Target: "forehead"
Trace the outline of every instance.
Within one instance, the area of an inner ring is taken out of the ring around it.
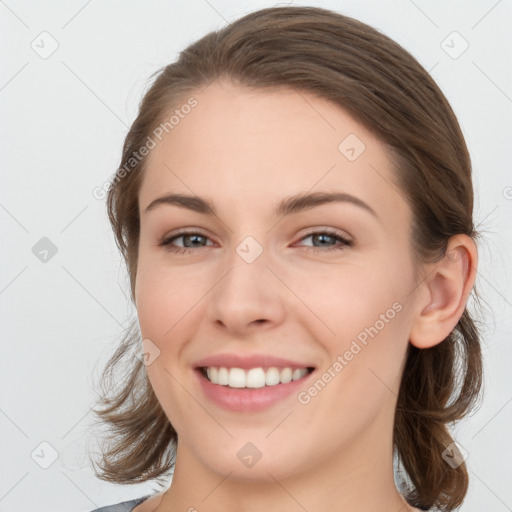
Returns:
[[[204,90],[190,95],[198,102],[163,138],[149,154],[139,197],[141,211],[153,198],[168,192],[191,193],[211,198],[215,201],[244,204],[244,199],[251,198],[260,204],[274,205],[284,196],[302,192],[335,190],[359,196],[367,202],[380,203],[380,208],[385,209],[400,201],[401,194],[392,183],[392,170],[383,144],[372,134],[336,104],[312,94],[287,88],[268,90],[246,88],[227,82],[214,82]],[[403,213],[408,209],[402,199]]]

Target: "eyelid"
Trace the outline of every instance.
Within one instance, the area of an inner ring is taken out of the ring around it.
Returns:
[[[338,229],[325,226],[318,226],[309,229],[298,238],[299,241],[309,236],[316,234],[326,234],[343,239],[347,243],[354,243],[354,239],[349,234],[344,231]]]
[[[173,240],[182,236],[193,235],[199,235],[207,239],[216,243],[209,234],[207,234],[200,228],[190,227],[192,228],[182,228],[160,238],[158,245],[162,245],[169,244],[171,240]]]
[[[305,239],[315,235],[326,235],[336,239],[342,245],[327,246],[323,247],[313,246],[303,246],[299,245],[299,247],[307,247],[308,251],[324,253],[331,251],[339,251],[355,245],[354,239],[349,235],[335,228],[318,226],[310,229],[305,233],[301,234],[297,241],[293,243],[293,246]],[[157,245],[162,246],[170,252],[184,254],[208,247],[212,247],[209,245],[194,247],[188,247],[174,246],[171,242],[176,239],[187,236],[198,235],[217,244],[210,236],[206,234],[199,228],[183,228],[165,236],[164,235]]]

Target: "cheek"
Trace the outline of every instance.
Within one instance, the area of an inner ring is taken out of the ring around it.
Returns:
[[[324,370],[332,369],[341,388],[352,385],[354,396],[359,396],[363,389],[375,397],[375,387],[385,388],[377,376],[393,388],[401,369],[400,365],[408,343],[408,315],[405,300],[411,285],[411,279],[406,261],[395,261],[391,258],[378,264],[364,264],[328,269],[328,275],[317,275],[313,272],[305,279],[295,279],[297,296],[304,297],[309,310],[308,317],[312,319],[308,326],[310,330],[314,329],[317,341],[322,345],[327,356]],[[339,357],[343,357],[343,369],[336,371],[332,367]]]
[[[408,307],[401,289],[391,290],[389,286],[378,286],[377,280],[372,280],[371,285],[365,290],[360,290],[352,294],[352,301],[346,305],[346,309],[339,312],[337,321],[334,328],[337,334],[335,340],[329,344],[330,360],[335,361],[341,356],[342,369],[339,374],[335,393],[345,396],[348,401],[347,410],[360,410],[362,414],[372,415],[384,405],[395,399],[398,394],[403,363],[408,343],[408,328],[409,324]]]
[[[183,380],[179,366],[182,362],[181,353],[191,332],[190,322],[194,313],[193,306],[197,301],[193,283],[186,279],[157,265],[147,265],[138,276],[136,289],[137,305],[137,312],[142,338],[151,340],[158,349],[158,356],[145,368],[154,393],[176,431],[183,431],[186,417],[191,407],[189,397],[180,385]],[[195,415],[198,411],[192,411]]]
[[[189,280],[188,284],[174,274],[166,271],[159,266],[154,265],[149,268],[143,268],[137,276],[136,289],[136,295],[137,313],[142,336],[155,342],[161,350],[167,350],[165,341],[171,339],[180,324],[180,319],[184,319],[194,303],[195,294],[193,284]]]
[[[396,278],[395,269],[390,265],[377,265],[374,260],[371,265],[367,262],[347,265],[329,266],[325,269],[310,268],[308,272],[288,271],[287,280],[308,310],[308,317],[316,317],[324,327],[324,339],[329,339],[329,332],[333,340],[345,340],[355,337],[380,319],[380,315],[390,310],[387,316],[394,319],[396,311],[392,308],[394,303],[403,301],[403,278]]]

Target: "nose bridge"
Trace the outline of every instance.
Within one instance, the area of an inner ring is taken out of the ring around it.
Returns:
[[[266,267],[269,263],[268,252],[253,236],[246,236],[239,244],[235,246],[231,255],[226,258],[226,263],[229,267],[229,271],[224,280],[223,292],[233,297],[252,301],[251,297],[256,297],[262,295],[266,291],[270,292],[270,283],[267,282],[269,272]]]
[[[212,321],[221,321],[227,328],[242,329],[255,321],[260,321],[264,320],[276,322],[284,310],[281,301],[283,297],[279,290],[277,281],[266,265],[271,265],[268,251],[253,236],[247,236],[235,247],[233,251],[224,261],[225,267],[224,276],[214,288],[210,303],[210,313]]]

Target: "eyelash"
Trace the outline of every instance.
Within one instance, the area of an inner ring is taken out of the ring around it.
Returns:
[[[339,250],[343,250],[344,248],[353,246],[353,241],[349,240],[338,233],[328,229],[322,229],[324,230],[313,231],[308,233],[300,239],[301,241],[315,235],[327,235],[342,243],[341,245],[322,248],[323,247],[307,247],[314,252],[326,252]],[[204,238],[209,238],[199,232],[189,231],[174,234],[172,237],[165,238],[157,245],[162,246],[168,251],[178,254],[184,254],[192,250],[196,250],[192,247],[178,247],[171,244],[176,239],[190,235],[198,235]],[[207,246],[201,246],[200,249]]]

